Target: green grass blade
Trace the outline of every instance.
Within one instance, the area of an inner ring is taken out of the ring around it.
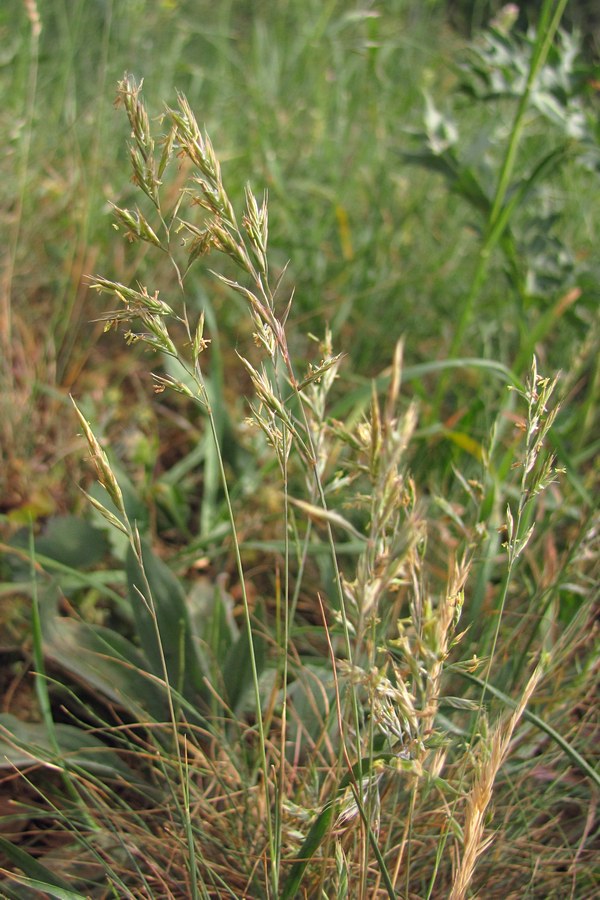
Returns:
[[[291,900],[296,894],[307,866],[330,831],[334,814],[337,810],[339,798],[348,787],[352,786],[359,813],[368,831],[370,841],[380,866],[381,872],[389,894],[393,898],[394,894],[388,872],[374,835],[366,819],[360,798],[356,796],[355,787],[358,778],[364,778],[375,761],[389,762],[394,758],[394,754],[387,752],[378,752],[374,757],[364,757],[353,765],[352,769],[346,772],[339,784],[336,798],[328,802],[313,823],[292,867],[289,873],[281,895],[281,900]]]
[[[558,745],[577,767],[594,783],[596,787],[600,789],[600,773],[567,741],[551,726],[538,716],[525,708],[522,717],[544,732]],[[490,693],[511,709],[515,709],[519,704],[499,689],[470,673],[461,670],[460,675],[478,686],[484,691]]]
[[[29,887],[44,891],[54,898],[61,900],[85,900],[84,895],[71,890],[66,882],[24,850],[0,836],[0,848],[13,864],[23,871],[24,876],[15,874],[10,876],[16,881]]]
[[[402,371],[402,379],[403,383],[417,380],[426,375],[448,372],[455,369],[479,369],[491,375],[497,380],[513,386],[519,390],[523,389],[522,383],[512,370],[499,361],[476,357],[461,357],[433,361],[404,367]],[[333,418],[344,418],[348,413],[361,411],[371,402],[373,382],[369,380],[355,390],[351,390],[330,410]],[[382,392],[390,385],[390,372],[386,371],[373,380],[377,391]]]
[[[331,800],[324,808],[313,823],[293,865],[284,884],[281,895],[281,900],[293,900],[297,893],[307,866],[330,831],[337,802]]]

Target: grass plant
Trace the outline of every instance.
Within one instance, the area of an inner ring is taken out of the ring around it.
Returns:
[[[596,800],[598,535],[593,417],[598,404],[593,266],[567,266],[545,278],[540,259],[550,251],[537,206],[559,185],[585,184],[598,160],[589,102],[566,36],[553,46],[564,4],[544,1],[538,30],[523,38],[498,24],[471,47],[459,82],[486,114],[481,159],[473,155],[473,120],[467,107],[442,114],[430,95],[401,175],[388,171],[401,101],[393,105],[397,59],[404,4],[349,13],[345,4],[282,4],[273,20],[245,5],[225,4],[201,30],[185,2],[156,88],[169,97],[178,73],[231,110],[246,102],[247,116],[231,130],[217,128],[226,154],[217,154],[185,91],[161,108],[144,99],[141,82],[128,74],[119,81],[117,104],[126,114],[133,188],[114,190],[111,211],[126,250],[103,249],[103,274],[87,278],[95,294],[98,349],[124,339],[133,363],[120,397],[134,425],[134,454],[99,401],[79,391],[75,415],[97,477],[86,489],[89,517],[55,518],[40,536],[35,508],[6,521],[28,527],[7,537],[4,591],[30,598],[33,669],[39,716],[15,717],[16,673],[0,721],[0,763],[8,803],[0,843],[3,895],[69,897],[592,897],[598,888]],[[41,21],[80,41],[86,16],[52,17],[43,3],[26,5],[31,38],[26,108],[35,109]],[[390,274],[402,247],[420,256],[424,245],[432,250],[402,272],[432,298],[412,330],[414,307],[387,309],[401,276]],[[19,151],[23,174],[11,249],[11,284],[20,271],[34,117]],[[51,351],[69,367],[83,321],[77,284]],[[465,209],[479,217],[461,250],[424,242],[428,223],[460,222]],[[108,3],[105,12],[104,78],[115,17],[130,15]],[[99,133],[92,156],[93,181],[122,155],[103,160]],[[384,190],[407,203],[400,238]],[[230,45],[241,28],[249,34],[248,61]],[[539,144],[549,108],[555,120],[551,147]],[[161,410],[160,446],[152,444],[152,405]],[[370,159],[356,122],[376,135]],[[498,127],[497,109],[512,109],[511,127]],[[303,98],[296,118],[285,113],[291,96]],[[357,164],[362,176],[344,191],[344,179]],[[453,295],[462,297],[458,319],[448,317]],[[150,358],[154,397],[142,389]],[[490,315],[501,293],[509,316]],[[408,172],[432,172],[412,189]],[[11,374],[19,346],[10,330]],[[189,62],[201,44],[206,67]],[[114,370],[131,365],[119,349]],[[164,23],[171,3],[151,14]],[[254,183],[242,186],[244,162]],[[438,205],[423,204],[431,186]],[[90,205],[83,220],[97,227]]]

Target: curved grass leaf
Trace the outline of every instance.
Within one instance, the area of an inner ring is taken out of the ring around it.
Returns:
[[[60,576],[60,588],[67,596],[72,591],[87,587],[94,589],[102,596],[107,597],[122,608],[124,599],[111,587],[124,579],[123,573],[119,571],[97,570],[83,571],[65,564],[51,557],[37,552],[37,544],[34,562],[48,573],[56,573]],[[19,586],[29,593],[33,590],[33,582],[27,578],[31,571],[32,557],[28,549],[13,542],[9,544],[0,544],[0,550],[4,552],[5,557],[8,561],[14,580],[19,582]]]
[[[520,390],[524,389],[523,384],[509,368],[500,362],[477,357],[462,357],[457,358],[438,360],[404,367],[402,371],[402,381],[406,382],[420,379],[425,375],[457,369],[481,369],[507,385],[511,385]],[[348,392],[335,406],[330,413],[333,418],[340,418],[351,412],[361,411],[371,402],[374,383],[377,392],[382,392],[387,389],[391,376],[390,370],[386,370],[374,379],[369,380],[354,390]]]
[[[281,900],[291,900],[295,897],[307,866],[331,828],[332,822],[336,808],[336,801],[332,800],[326,805],[313,823],[293,865],[281,893]]]
[[[51,897],[61,900],[85,900],[84,895],[70,890],[66,882],[24,850],[0,836],[0,849],[12,863],[22,871],[24,875],[15,874],[10,876],[11,879],[29,888],[43,891]],[[13,896],[22,898],[26,896],[19,892],[14,892]],[[9,892],[9,885],[1,884],[3,891]]]

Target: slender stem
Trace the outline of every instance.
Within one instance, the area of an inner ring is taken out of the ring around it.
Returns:
[[[191,822],[189,798],[189,777],[187,773],[187,759],[185,765],[183,760],[179,741],[178,716],[175,707],[168,669],[153,599],[152,590],[146,573],[140,536],[136,527],[132,527],[126,515],[125,523],[129,533],[130,543],[140,568],[144,590],[140,600],[148,605],[155,632],[162,671],[165,685],[177,765],[183,797],[183,816],[188,848],[188,861],[192,900],[198,900],[198,877],[196,861],[196,853]],[[177,803],[176,794],[172,795]]]
[[[250,607],[245,582],[245,575],[237,533],[234,513],[222,455],[220,449],[216,424],[212,411],[209,406],[208,415],[211,431],[217,450],[217,458],[231,530],[235,561],[241,590],[248,641],[249,652],[254,692],[255,708],[260,748],[260,758],[264,781],[265,799],[267,814],[266,818],[269,845],[273,860],[275,855],[273,827],[269,811],[270,807],[268,770],[266,754],[266,744],[259,686],[259,678],[254,643]]]

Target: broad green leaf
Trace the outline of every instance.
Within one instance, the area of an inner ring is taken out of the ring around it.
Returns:
[[[461,432],[445,428],[443,432],[446,438],[478,460],[483,460],[484,450],[481,444],[465,432]]]
[[[86,571],[77,566],[71,566],[38,552],[36,546],[34,562],[49,573],[57,573],[61,591],[66,594],[84,588],[91,588],[101,595],[109,598],[119,606],[123,606],[123,598],[113,590],[112,586],[124,582],[124,573],[120,571],[97,569]],[[7,592],[14,591],[14,582],[19,582],[19,590],[30,592],[34,589],[31,579],[32,563],[30,549],[20,536],[19,541],[6,546],[5,554],[12,576],[12,581],[6,587]]]
[[[439,698],[440,706],[463,710],[477,711],[479,708],[479,703],[468,698],[451,696],[446,695]]]
[[[200,578],[189,592],[187,599],[192,627],[194,635],[201,639],[202,647],[207,647],[207,657],[211,662],[206,664],[211,671],[216,667],[221,671],[228,652],[231,646],[239,637],[239,629],[233,614],[235,603],[233,599],[219,582],[215,583],[207,578]]]
[[[388,763],[393,760],[395,755],[389,752],[378,752],[372,757],[364,757],[354,764],[351,771],[347,771],[341,780],[335,797],[326,803],[312,825],[283,886],[283,890],[280,896],[282,900],[292,900],[296,895],[300,886],[306,867],[315,854],[325,837],[330,834],[334,815],[339,810],[339,801],[350,784],[360,780],[374,770],[373,763],[378,762]],[[387,885],[389,880],[384,864],[380,869]],[[381,867],[383,861],[377,849],[376,854]]]
[[[366,544],[367,538],[360,532],[345,518],[340,514],[334,511],[307,502],[298,498],[290,497],[289,500],[312,520],[319,522],[327,522],[346,531],[358,540],[363,540]]]
[[[243,703],[246,693],[251,690],[253,683],[253,675],[251,663],[248,630],[244,628],[235,643],[231,646],[224,662],[223,677],[228,702],[234,711],[239,711]],[[258,630],[254,630],[252,637],[257,673],[259,678],[264,668],[266,644],[262,633]]]
[[[6,896],[8,900],[31,900],[32,895],[30,891],[34,890],[43,892],[45,896],[59,900],[87,900],[87,896],[77,892],[60,888],[46,882],[36,879],[13,873],[11,876],[12,880],[25,888],[24,892],[11,890],[6,882],[0,884],[0,888]]]
[[[126,566],[130,599],[138,636],[152,673],[164,679],[163,658],[166,664],[170,686],[192,702],[207,695],[203,683],[204,674],[199,657],[199,652],[194,642],[190,616],[183,590],[178,580],[165,563],[154,554],[148,544],[142,541],[143,570],[131,549],[128,554]]]
[[[472,169],[458,160],[454,152],[448,150],[441,154],[433,153],[430,149],[414,152],[406,152],[402,154],[404,161],[438,173],[445,177],[451,191],[459,195],[475,209],[487,216],[491,207],[490,201],[478,181]]]
[[[168,709],[164,689],[157,680],[144,673],[149,670],[149,665],[142,654],[125,638],[111,629],[101,626],[93,626],[70,617],[59,616],[49,597],[42,605],[42,628],[45,655],[92,689],[97,690],[130,712],[141,721],[149,717],[156,721],[165,721]]]
[[[85,520],[76,516],[60,516],[49,519],[45,526],[43,534],[36,541],[36,551],[67,566],[74,568],[85,568],[99,562],[105,555],[108,548],[104,533]]]
[[[111,467],[121,491],[126,512],[130,522],[135,522],[140,533],[144,534],[148,528],[149,508],[140,495],[138,490],[126,473],[116,460],[111,460]],[[128,538],[116,528],[107,527],[107,521],[98,510],[92,509],[92,518],[96,525],[106,531],[113,554],[120,559],[124,559],[129,543]],[[89,495],[103,506],[118,519],[122,518],[117,508],[104,488],[97,482],[93,482],[89,489]]]
[[[67,515],[52,517],[46,522],[43,533],[35,542],[36,560],[44,565],[46,560],[50,569],[54,562],[59,566],[81,571],[98,563],[106,555],[108,545],[104,532],[80,517]],[[25,551],[28,556],[29,540],[29,529],[23,529],[12,537],[10,544],[17,551]],[[16,575],[26,572],[30,564],[28,560],[21,565],[15,562],[13,566]]]
[[[294,675],[287,687],[287,702],[293,709],[293,715],[289,715],[287,725],[290,759],[296,746],[302,754],[307,751],[307,742],[314,740],[314,736],[325,732],[336,747],[339,736],[339,728],[335,712],[335,686],[333,677],[329,666],[315,664],[305,659]]]

